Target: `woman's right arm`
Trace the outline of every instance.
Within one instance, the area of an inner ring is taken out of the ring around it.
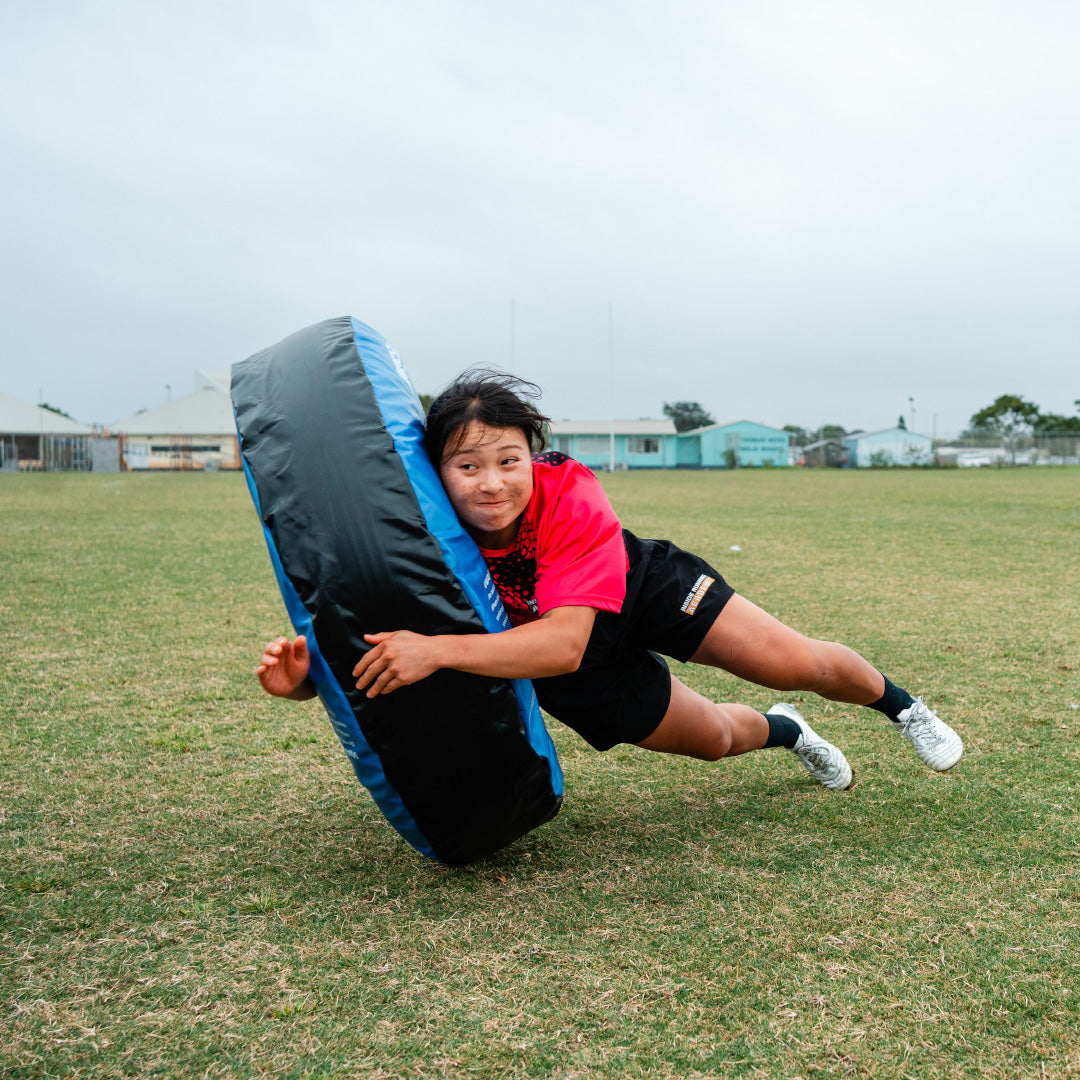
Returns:
[[[531,679],[548,677],[577,670],[589,641],[596,613],[595,609],[582,606],[568,606],[547,611],[540,619],[496,633],[427,636],[406,631],[365,634],[365,640],[374,646],[358,662],[353,671],[359,689],[370,698],[416,682],[443,668],[492,677],[512,679]]]
[[[310,657],[304,636],[300,635],[291,643],[283,636],[265,645],[256,673],[264,690],[272,695],[295,700],[306,700],[316,696],[315,688],[309,677]]]

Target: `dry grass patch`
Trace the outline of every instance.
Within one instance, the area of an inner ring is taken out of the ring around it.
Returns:
[[[1062,1077],[1080,1074],[1080,903],[1077,786],[1080,773],[1080,635],[1080,475],[1074,470],[977,473],[787,473],[617,475],[605,481],[628,527],[698,548],[746,594],[807,632],[845,639],[943,710],[964,734],[969,752],[953,775],[928,774],[883,723],[864,711],[797,699],[853,759],[858,785],[841,797],[816,789],[780,751],[711,766],[623,749],[598,756],[561,728],[556,731],[569,797],[557,820],[480,865],[452,871],[422,861],[394,834],[356,783],[317,705],[289,706],[261,696],[251,675],[260,643],[285,625],[255,518],[237,476],[0,476],[9,557],[0,588],[7,638],[0,715],[6,766],[0,778],[0,1071],[6,1077],[815,1077]],[[722,673],[679,671],[704,693],[769,706],[773,698]]]

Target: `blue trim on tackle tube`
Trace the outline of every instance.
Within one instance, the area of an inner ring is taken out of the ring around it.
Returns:
[[[327,712],[335,732],[361,783],[371,794],[383,815],[402,836],[423,855],[438,861],[434,849],[422,833],[396,790],[388,781],[379,758],[366,741],[341,685],[334,676],[320,651],[313,629],[311,616],[285,573],[270,530],[263,524],[263,530],[274,572],[290,619],[297,635],[303,634],[306,638],[311,660],[310,677]],[[241,453],[245,477],[261,523],[263,518],[257,490],[246,460]]]
[[[381,334],[358,320],[351,318],[355,345],[373,389],[385,426],[402,461],[429,530],[440,545],[446,565],[454,575],[489,633],[509,629],[510,625],[492,578],[477,546],[463,530],[437,474],[424,449],[425,418],[419,399],[398,355]],[[544,725],[531,681],[518,679],[511,681],[532,750],[549,761],[553,791],[558,798],[563,797],[563,775],[551,738]]]

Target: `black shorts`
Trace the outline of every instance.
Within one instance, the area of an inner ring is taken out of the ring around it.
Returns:
[[[541,708],[579,734],[598,750],[607,750],[618,743],[640,743],[654,731],[666,713],[671,693],[670,672],[660,652],[685,663],[696,651],[734,591],[706,561],[668,541],[641,539],[623,530],[629,558],[626,598],[621,613],[598,611],[590,640],[577,672],[532,680]]]

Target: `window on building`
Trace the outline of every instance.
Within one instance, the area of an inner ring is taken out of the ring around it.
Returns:
[[[221,449],[220,444],[191,443],[179,441],[171,444],[152,444],[150,448],[151,452],[157,454],[184,453],[220,453]]]
[[[638,454],[652,454],[660,452],[660,442],[659,438],[653,437],[637,437],[629,437],[627,447],[629,453]]]
[[[571,452],[571,440],[569,436],[557,436],[554,440],[554,449],[559,452],[569,455]]]

